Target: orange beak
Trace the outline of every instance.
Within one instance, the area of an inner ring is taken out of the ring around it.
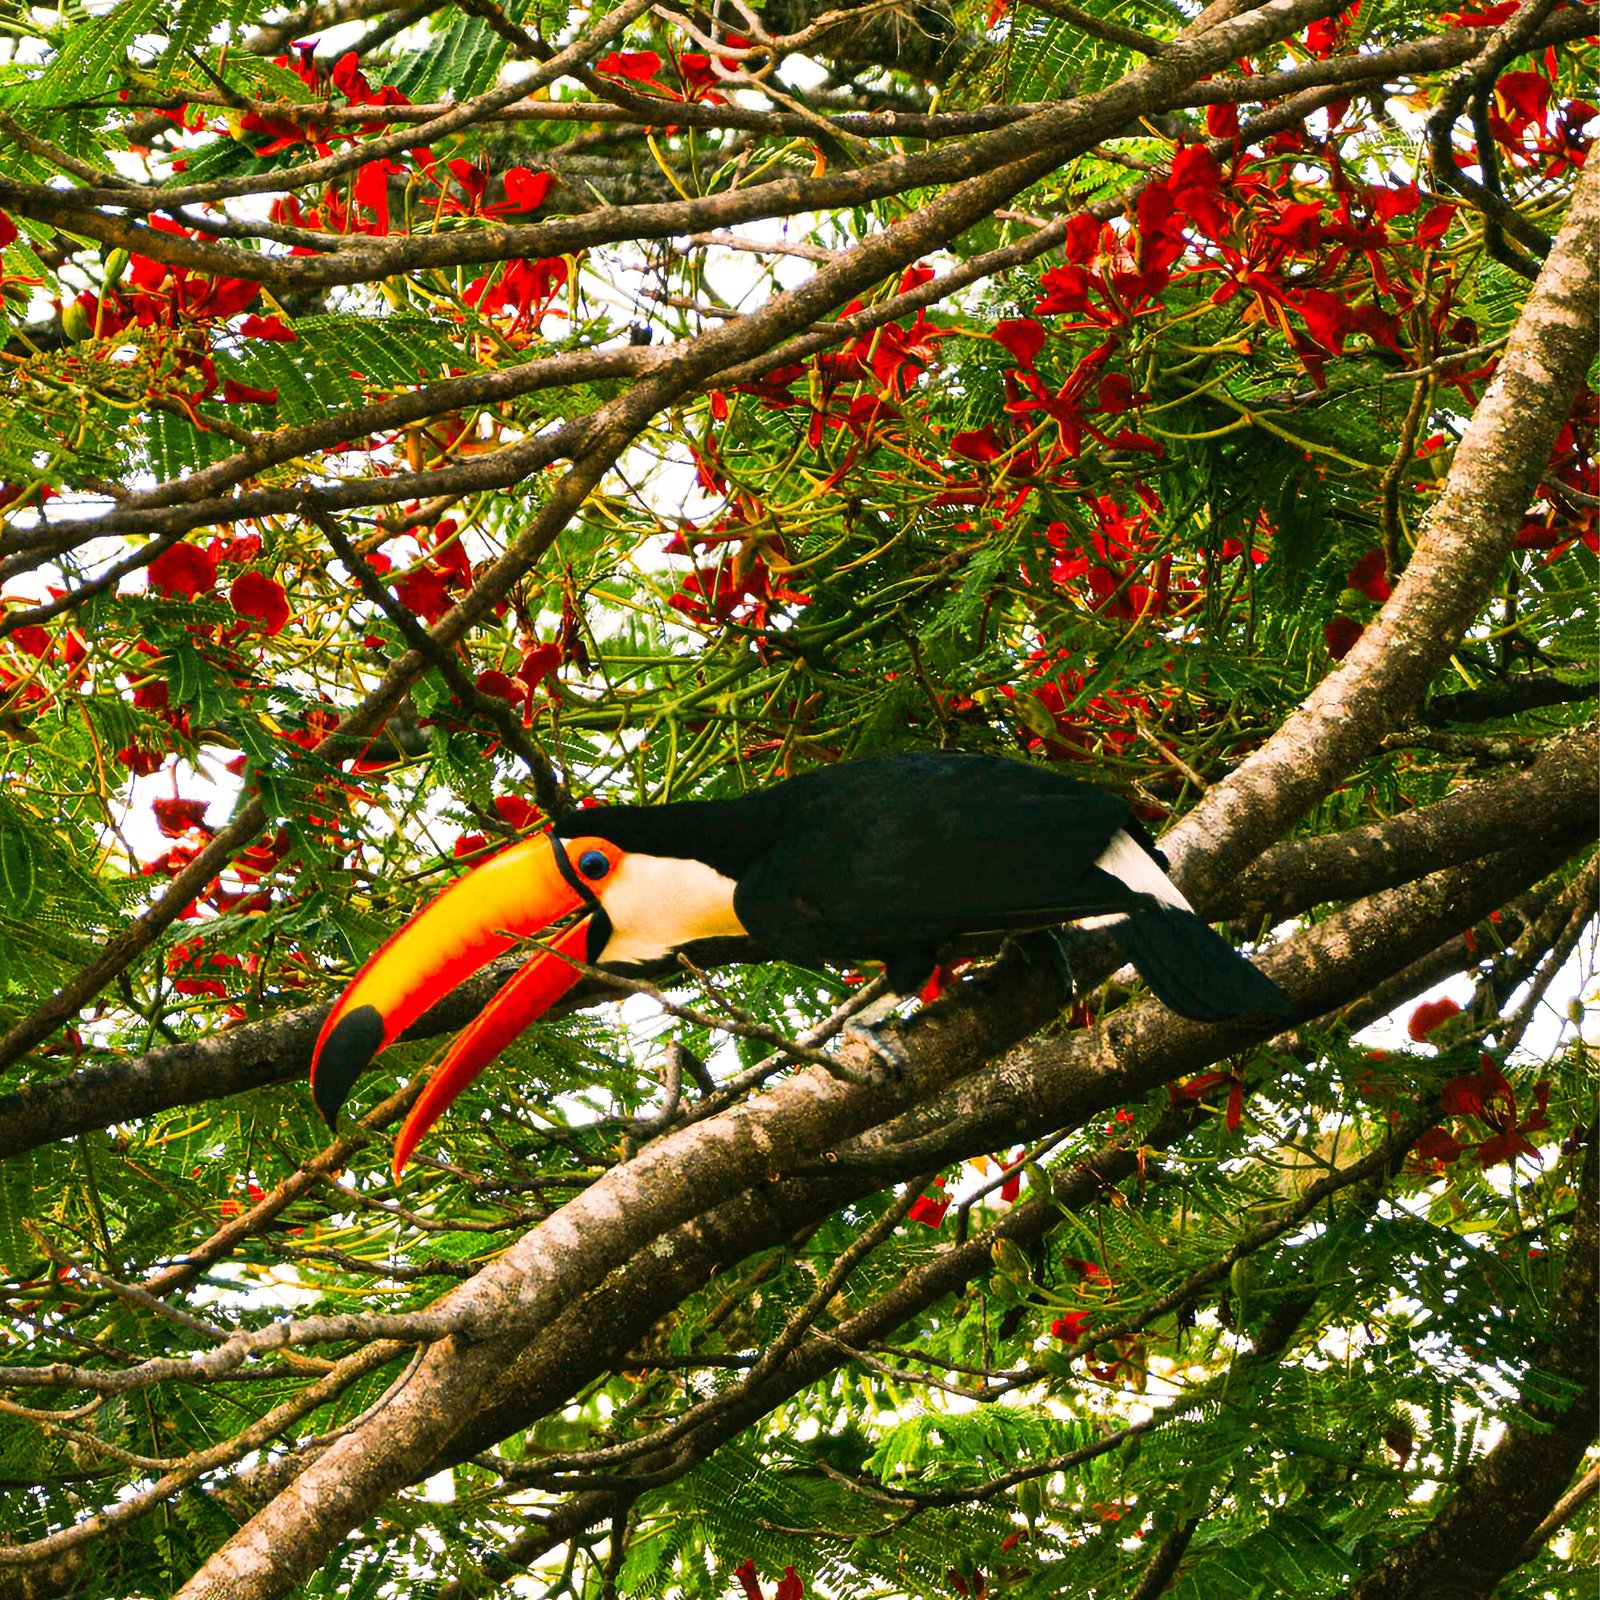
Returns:
[[[598,905],[585,878],[602,883],[623,855],[611,842],[591,837],[567,842],[541,835],[515,844],[454,883],[386,941],[363,966],[325,1021],[312,1056],[311,1080],[314,1102],[332,1127],[356,1080],[372,1060],[427,1009],[478,970],[513,948],[518,938],[541,932],[571,913]],[[397,1177],[421,1138],[455,1098],[507,1044],[573,986],[579,977],[569,959],[586,959],[593,916],[585,916],[557,933],[550,946],[533,957],[455,1040],[409,1114],[397,1138],[393,1166]]]

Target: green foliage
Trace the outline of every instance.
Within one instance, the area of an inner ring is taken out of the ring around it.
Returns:
[[[1460,65],[1407,72],[1407,95],[1368,115],[1375,84],[1271,139],[1218,134],[1212,185],[1195,94],[1125,122],[949,236],[728,361],[710,354],[806,280],[920,223],[949,191],[929,169],[878,200],[861,177],[960,143],[999,106],[1087,99],[1142,68],[1144,53],[1046,11],[891,7],[798,46],[826,81],[748,56],[712,7],[719,48],[648,12],[512,117],[414,137],[402,102],[465,104],[612,14],[540,2],[437,12],[359,7],[313,49],[256,0],[71,5],[4,19],[7,361],[0,413],[0,1033],[130,935],[136,955],[0,1084],[0,1600],[19,1545],[59,1540],[76,1594],[172,1596],[330,1437],[383,1424],[410,1348],[316,1393],[366,1335],[264,1352],[213,1381],[187,1365],[233,1335],[297,1317],[426,1310],[635,1157],[669,1112],[695,1127],[707,1079],[667,1055],[681,1045],[717,1086],[773,1062],[769,1046],[632,998],[544,1016],[465,1089],[398,1181],[383,1127],[332,1159],[303,1077],[323,1006],[412,911],[499,845],[549,821],[522,751],[536,749],[578,803],[726,796],[884,749],[967,749],[1047,764],[1128,797],[1158,835],[1249,758],[1319,682],[1411,557],[1528,283],[1488,251],[1481,219],[1403,190],[1424,115]],[[1594,1048],[1552,1015],[1512,1049],[1514,987],[1574,941],[1581,854],[1453,951],[1458,1030],[1374,1053],[1344,1013],[1219,1061],[1119,1104],[1108,1072],[1069,1124],[971,1135],[985,1077],[758,1185],[732,1209],[647,1241],[579,1303],[578,1335],[508,1357],[489,1394],[462,1397],[464,1431],[356,1529],[334,1528],[303,1593],[369,1599],[525,1582],[555,1594],[725,1598],[743,1563],[839,1600],[1142,1594],[1155,1553],[1189,1532],[1169,1596],[1324,1596],[1372,1570],[1462,1492],[1505,1427],[1548,1427],[1576,1393],[1548,1348],[1574,1221]],[[1505,716],[1393,727],[1293,828],[1302,840],[1392,818],[1525,765],[1590,713],[1583,700],[1515,709],[1530,678],[1593,686],[1597,633],[1592,392],[1581,393],[1513,551],[1429,696],[1501,691]],[[831,1013],[860,975],[762,963],[663,978],[671,997],[794,1036]],[[1410,1156],[1306,1209],[1304,1193],[1431,1106],[1461,1153]],[[1577,1594],[1600,1549],[1591,1511],[1496,1591],[1533,1600]],[[1548,230],[1574,178],[1568,137],[1507,162],[1507,193]],[[358,1117],[434,1062],[465,1012],[393,1045],[353,1094]],[[1448,24],[1411,0],[1379,0],[1330,50],[1414,42]],[[837,1282],[829,1275],[935,1161],[955,1204],[905,1220]],[[1161,0],[1085,0],[1090,17],[1169,41],[1189,18]],[[1568,106],[1593,75],[1592,43],[1518,60]],[[1126,987],[1057,1025],[1119,1057]],[[1001,250],[1015,263],[915,307],[922,277]],[[377,607],[303,506],[318,500],[386,589]],[[741,1406],[786,1338],[807,1356],[806,1377]],[[1344,910],[1339,896],[1248,928],[1271,945]],[[132,1515],[130,1497],[212,1446],[218,1458]],[[1303,35],[1257,54],[1257,74],[1324,59]],[[1508,1084],[1485,1116],[1458,1108],[1489,1062]],[[257,800],[266,825],[213,860],[213,839]],[[1096,223],[1040,254],[1035,231],[1092,209]],[[481,375],[500,397],[462,405],[433,386]],[[180,1364],[156,1382],[95,1387],[153,1357]],[[934,1293],[909,1291],[973,1239],[982,1246]],[[770,3],[763,25],[798,32],[816,12]],[[599,451],[596,486],[566,499],[569,468]],[[424,414],[397,428],[370,408],[405,394]],[[1508,1121],[1536,1153],[1490,1160]],[[758,371],[819,330],[828,347]],[[924,140],[899,115],[957,118]],[[726,233],[756,191],[771,214]],[[995,1171],[1029,1156],[1015,1200]]]

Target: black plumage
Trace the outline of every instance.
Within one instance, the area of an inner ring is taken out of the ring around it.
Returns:
[[[822,768],[739,798],[637,807],[603,807],[575,812],[557,829],[558,835],[604,837],[627,851],[662,857],[692,857],[737,882],[732,906],[748,933],[774,955],[803,965],[881,961],[902,993],[922,986],[942,949],[963,938],[1052,927],[1080,918],[1120,916],[1116,931],[1127,954],[1160,999],[1182,1015],[1201,1020],[1287,1008],[1280,990],[1188,909],[1164,875],[1164,860],[1126,801],[1042,767],[993,757],[950,753],[902,753]],[[1096,863],[1113,846],[1122,873]],[[1114,846],[1120,833],[1138,848]]]

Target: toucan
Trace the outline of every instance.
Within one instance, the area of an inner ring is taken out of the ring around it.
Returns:
[[[777,958],[803,965],[881,963],[896,993],[917,993],[951,941],[1061,926],[1112,926],[1124,953],[1160,1000],[1184,1017],[1208,1023],[1244,1015],[1282,1016],[1289,1006],[1280,989],[1196,915],[1165,870],[1166,862],[1126,800],[1020,759],[944,752],[890,754],[819,768],[735,798],[577,809],[547,833],[517,842],[455,882],[394,934],[361,968],[325,1021],[311,1063],[314,1102],[332,1126],[359,1073],[431,1004],[521,939],[538,934],[543,945],[453,1042],[402,1125],[393,1157],[397,1176],[421,1138],[465,1086],[514,1038],[576,983],[575,959],[609,968],[637,968],[714,937],[747,937]]]

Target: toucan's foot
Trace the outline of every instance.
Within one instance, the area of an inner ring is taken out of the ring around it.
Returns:
[[[882,1024],[851,1022],[842,1031],[842,1037],[860,1044],[870,1052],[875,1064],[863,1070],[839,1062],[834,1074],[843,1081],[879,1087],[899,1082],[910,1067],[910,1059],[902,1043],[887,1031],[880,1031]]]

